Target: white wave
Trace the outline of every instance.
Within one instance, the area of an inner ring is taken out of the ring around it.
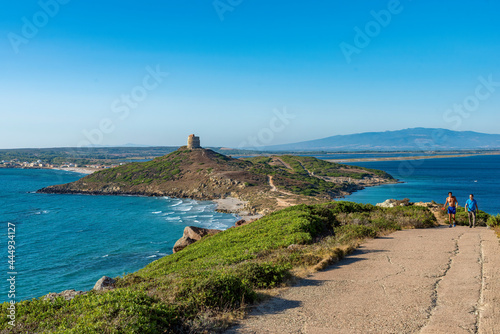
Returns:
[[[105,254],[107,255],[102,256],[102,258],[108,257],[109,255],[110,254]]]
[[[158,256],[156,255],[150,255],[152,256],[147,256],[147,258],[154,258]]]
[[[182,219],[178,216],[173,216],[175,217],[167,217],[164,219],[169,220],[178,220]]]
[[[192,208],[192,206],[187,206],[185,207],[180,207],[176,210],[181,211],[182,211],[186,212],[191,210]]]
[[[163,212],[161,211],[155,211],[151,213],[155,214],[159,214]]]
[[[179,205],[183,203],[183,201],[181,200],[177,200],[179,201],[170,205],[170,206],[174,207]]]

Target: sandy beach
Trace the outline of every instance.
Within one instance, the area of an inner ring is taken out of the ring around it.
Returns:
[[[249,221],[261,218],[263,215],[260,214],[252,215],[247,211],[246,212],[245,208],[248,202],[232,197],[228,197],[228,198],[212,200],[217,204],[217,210],[224,211],[230,213],[235,213],[243,219]]]
[[[494,152],[490,153],[466,154],[439,155],[417,156],[396,157],[366,158],[342,159],[324,159],[327,161],[337,163],[347,163],[357,162],[380,161],[400,161],[409,160],[432,159],[452,158],[461,157],[479,156],[486,155],[500,155],[500,152]]]
[[[95,172],[96,171],[103,170],[101,169],[90,168],[84,167],[76,167],[60,168],[54,167],[56,168],[51,168],[49,169],[57,170],[74,172],[84,174],[91,174]]]

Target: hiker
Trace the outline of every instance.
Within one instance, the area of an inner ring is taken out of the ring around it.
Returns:
[[[450,223],[449,227],[451,228],[452,226],[455,227],[456,225],[456,221],[455,217],[456,211],[457,201],[456,197],[452,195],[452,192],[449,192],[445,203],[443,207],[444,211],[446,207],[448,204],[448,208],[447,212],[449,216],[449,223]],[[453,219],[453,225],[452,222],[452,217]]]
[[[470,229],[473,225],[474,229],[476,226],[476,214],[478,210],[478,206],[477,202],[474,198],[474,194],[469,194],[469,198],[466,202],[465,207],[466,212],[468,213],[469,227]],[[471,216],[472,218],[472,226],[471,223]]]

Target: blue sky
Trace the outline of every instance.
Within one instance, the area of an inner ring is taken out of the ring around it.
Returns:
[[[436,127],[462,131],[500,133],[500,39],[499,2],[491,0],[463,1],[398,0],[384,1],[283,1],[275,2],[255,0],[163,1],[109,1],[51,0],[33,1],[4,2],[0,14],[0,85],[1,95],[0,148],[81,146],[91,143],[99,145],[122,145],[128,143],[151,145],[183,145],[189,133],[200,134],[203,146],[247,147],[279,144],[359,132],[394,130],[413,127]]]

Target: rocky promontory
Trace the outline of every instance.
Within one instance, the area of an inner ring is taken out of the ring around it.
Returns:
[[[38,190],[42,193],[112,195],[164,196],[180,198],[189,198],[199,200],[213,200],[229,198],[235,198],[246,205],[239,207],[237,211],[245,211],[250,215],[259,213],[264,214],[286,206],[303,203],[313,204],[344,196],[367,186],[396,182],[389,174],[381,171],[339,164],[313,158],[288,155],[237,159],[217,153],[209,149],[197,148],[188,148],[184,146],[169,154],[146,162],[136,162],[99,171],[71,183],[51,186]]]

